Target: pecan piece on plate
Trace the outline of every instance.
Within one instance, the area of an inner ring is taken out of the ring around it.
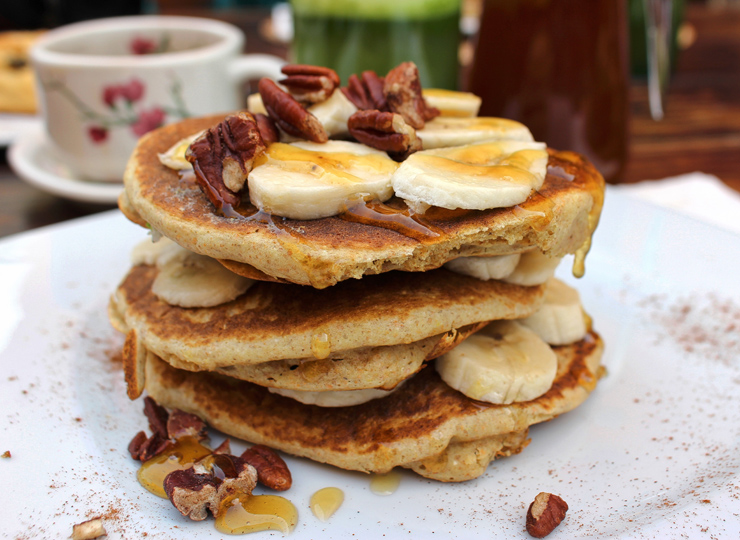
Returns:
[[[167,423],[167,430],[169,437],[177,439],[188,436],[193,437],[199,440],[203,440],[207,438],[207,425],[198,416],[185,412],[179,409],[174,409],[169,416]]]
[[[256,469],[258,481],[266,487],[279,491],[284,491],[290,488],[292,484],[292,476],[287,465],[281,457],[272,449],[263,445],[254,445],[245,451],[239,458],[251,464]]]
[[[288,76],[278,82],[287,88],[291,95],[298,101],[305,104],[312,104],[322,102],[329,98],[340,83],[339,77],[335,71],[329,68],[317,66],[296,64],[284,65],[281,72]]]
[[[254,117],[249,112],[241,112],[234,115],[229,116],[217,125],[205,132],[192,143],[186,153],[186,159],[192,164],[199,185],[217,209],[221,210],[226,205],[236,208],[240,202],[239,192],[243,187],[256,159],[263,154],[266,147],[261,135],[258,124]]]
[[[404,159],[414,152],[420,150],[422,146],[421,139],[417,137],[415,130],[408,124],[400,114],[373,110],[355,112],[349,119],[348,126],[351,135],[360,142],[373,148],[387,152],[392,159],[399,161]]]
[[[383,91],[384,85],[384,80],[372,71],[364,71],[359,78],[354,74],[350,75],[348,82],[348,86],[340,89],[350,101],[360,110],[373,110],[387,111],[387,102]]]
[[[183,515],[197,521],[203,521],[207,516],[208,509],[214,516],[218,515],[222,502],[228,497],[238,492],[249,496],[256,485],[257,474],[254,468],[244,460],[231,455],[221,454],[213,457],[209,456],[200,462],[187,469],[174,471],[166,476],[163,483],[165,492],[172,503]],[[218,466],[224,476],[223,480],[214,472],[214,465]]]
[[[276,83],[269,79],[265,78],[260,80],[258,88],[266,110],[280,128],[288,134],[295,137],[318,143],[324,143],[328,141],[328,136],[321,122],[312,114],[302,107],[300,103],[292,96],[278,87]]]
[[[428,106],[422,95],[422,90],[417,67],[413,62],[404,62],[389,72],[384,79],[384,93],[390,110],[402,115],[408,124],[417,129],[422,129],[427,121],[432,119],[441,113],[438,109]]]
[[[542,538],[550,534],[563,520],[568,510],[568,505],[563,499],[556,495],[544,492],[540,492],[535,498],[528,510],[526,518],[526,529],[530,535],[536,538]]]

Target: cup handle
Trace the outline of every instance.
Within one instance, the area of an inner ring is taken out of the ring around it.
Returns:
[[[281,70],[282,66],[286,64],[285,60],[276,56],[265,54],[249,54],[240,56],[231,61],[228,68],[229,77],[237,83],[252,79],[258,79],[262,77],[268,77],[276,80],[283,77]]]
[[[664,115],[664,108],[667,88],[670,71],[670,52],[672,32],[672,20],[673,0],[643,0],[643,5],[645,16],[646,42],[647,46],[648,84],[649,103],[651,115],[654,120],[661,120]]]

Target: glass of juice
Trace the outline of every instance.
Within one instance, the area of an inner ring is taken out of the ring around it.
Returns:
[[[505,117],[520,121],[529,127],[535,138],[556,149],[575,151],[585,155],[601,172],[607,181],[616,182],[620,180],[627,157],[629,104],[628,100],[629,74],[627,1],[621,0],[484,0],[478,42],[467,89],[483,98],[480,115]]]
[[[325,66],[335,69],[345,84],[350,74],[371,70],[383,76],[392,68],[405,61],[414,61],[419,69],[422,86],[429,88],[457,89],[458,83],[458,63],[460,0],[291,0],[294,16],[294,40],[292,50],[293,62]]]

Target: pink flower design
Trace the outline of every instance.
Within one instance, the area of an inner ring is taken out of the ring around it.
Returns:
[[[120,85],[115,85],[113,86],[108,86],[104,87],[103,92],[103,100],[107,106],[111,108],[115,107],[115,102],[118,98],[120,94]]]
[[[140,37],[135,37],[130,43],[130,49],[133,54],[140,55],[151,54],[157,50],[157,44],[152,40]]]
[[[93,143],[100,144],[106,141],[108,137],[108,131],[105,127],[97,126],[90,126],[88,129],[88,135]]]
[[[166,114],[160,107],[154,107],[151,109],[141,111],[135,122],[131,126],[133,133],[139,137],[163,125],[165,120]]]
[[[120,95],[130,102],[135,102],[141,99],[143,96],[145,88],[143,83],[139,79],[133,78],[129,83],[125,85],[121,85],[119,88]]]

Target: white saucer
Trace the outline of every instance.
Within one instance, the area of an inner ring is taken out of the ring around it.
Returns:
[[[121,183],[100,182],[86,181],[77,179],[65,165],[58,160],[54,151],[49,142],[42,126],[41,125],[17,138],[8,151],[8,161],[11,167],[19,177],[38,188],[54,195],[82,202],[102,204],[115,204],[123,188]]]

